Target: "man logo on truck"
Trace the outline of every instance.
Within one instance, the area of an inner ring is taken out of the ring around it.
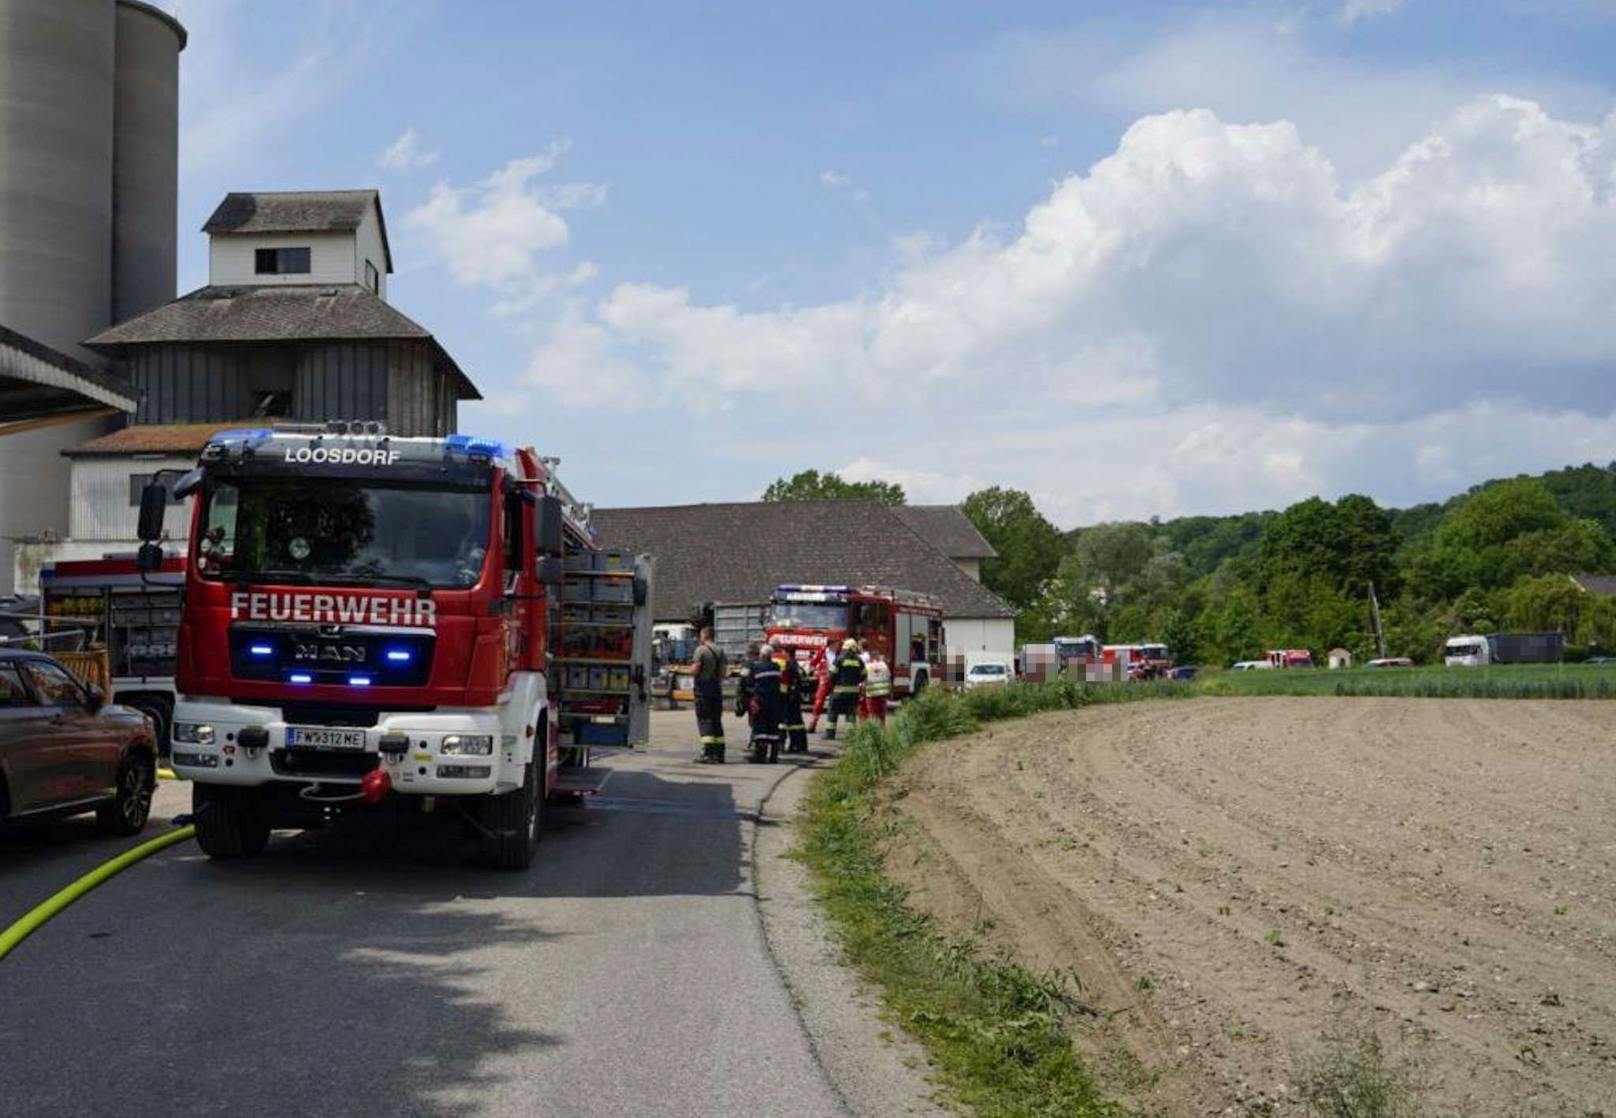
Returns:
[[[306,624],[363,624],[408,627],[435,627],[436,603],[430,599],[309,593],[239,592],[231,593],[231,619],[236,620],[287,622]]]

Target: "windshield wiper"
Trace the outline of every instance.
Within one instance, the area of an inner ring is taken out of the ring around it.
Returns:
[[[246,584],[254,582],[282,582],[306,585],[312,585],[315,580],[308,572],[296,570],[270,569],[251,571],[236,571],[231,573],[231,581],[236,584]]]

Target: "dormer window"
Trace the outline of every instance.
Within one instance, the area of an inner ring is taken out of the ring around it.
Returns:
[[[311,251],[309,247],[287,247],[283,248],[260,248],[255,250],[255,273],[261,275],[275,275],[308,274],[311,269]]]

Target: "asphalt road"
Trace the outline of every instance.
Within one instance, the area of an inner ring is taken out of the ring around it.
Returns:
[[[538,860],[528,873],[500,873],[470,863],[471,844],[449,820],[278,834],[263,857],[244,863],[210,863],[192,843],[182,843],[126,871],[57,917],[0,963],[0,1113],[39,1115],[829,1115],[846,1113],[814,1055],[764,941],[752,892],[752,813],[791,766],[695,766],[689,712],[655,714],[651,749],[609,761],[614,775],[588,808],[550,809]],[[133,841],[98,838],[89,819],[0,839],[0,926]],[[157,809],[171,815],[187,809],[189,786],[164,782]]]

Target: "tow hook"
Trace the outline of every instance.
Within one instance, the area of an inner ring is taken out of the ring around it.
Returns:
[[[365,774],[360,783],[360,797],[365,803],[373,805],[381,802],[391,792],[391,781],[388,771],[383,768],[376,768]]]

